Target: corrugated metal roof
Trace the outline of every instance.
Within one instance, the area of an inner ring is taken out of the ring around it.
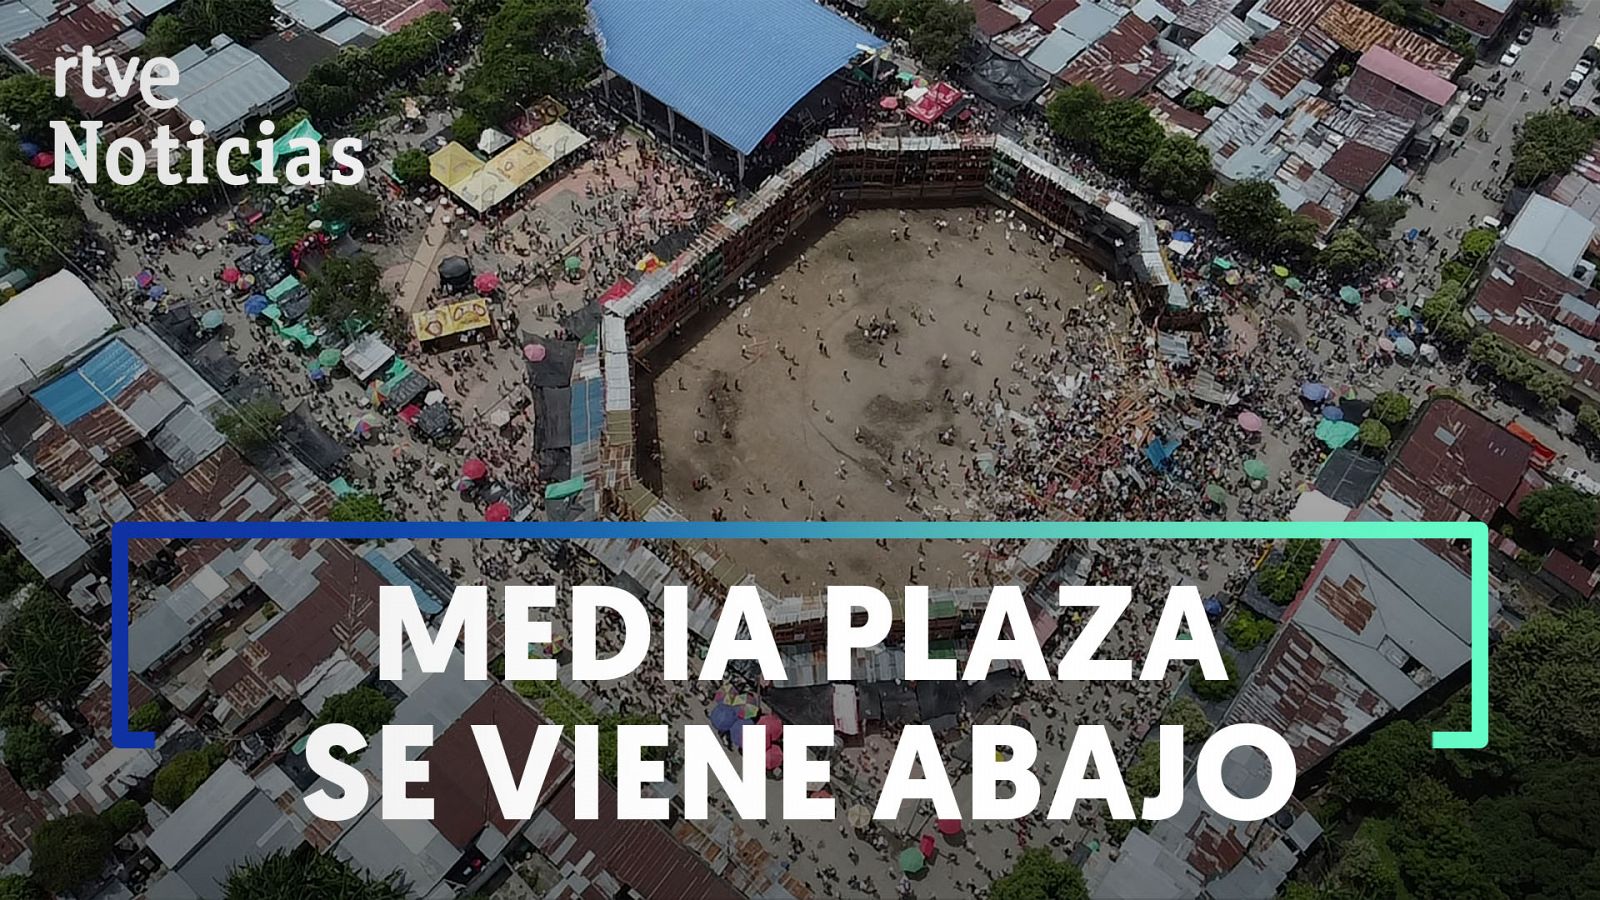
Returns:
[[[19,293],[0,307],[0,411],[21,399],[21,390],[32,382],[38,374],[49,370],[94,342],[116,325],[115,320],[89,287],[71,273],[62,271]]]
[[[1362,55],[1358,61],[1358,66],[1439,106],[1447,105],[1455,92],[1455,86],[1445,79],[1409,61],[1382,47],[1375,46]]]
[[[0,526],[10,537],[24,557],[46,579],[52,578],[72,566],[89,551],[89,546],[62,514],[19,473],[13,465],[0,470]]]
[[[661,0],[643,4],[628,0],[593,0],[590,5],[607,66],[739,151],[750,153],[785,114],[816,86],[859,54],[858,45],[877,49],[884,41],[811,0],[766,0],[760,4],[731,0]]]
[[[224,36],[218,36],[209,47],[190,46],[173,59],[180,69],[180,83],[172,88],[157,88],[158,93],[168,99],[174,99],[185,116],[202,121],[211,129],[225,131],[255,113],[270,109],[290,93],[291,85],[260,56]]]
[[[1594,236],[1596,229],[1595,224],[1576,211],[1542,195],[1535,194],[1529,198],[1505,235],[1506,244],[1538,260],[1564,277],[1570,277]]]

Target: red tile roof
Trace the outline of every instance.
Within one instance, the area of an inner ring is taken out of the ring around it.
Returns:
[[[1029,21],[1040,28],[1047,31],[1052,30],[1060,20],[1080,5],[1080,0],[1049,0],[1034,11]]]
[[[978,30],[988,38],[993,38],[1018,25],[1021,21],[993,0],[968,0],[975,14],[975,23]]]

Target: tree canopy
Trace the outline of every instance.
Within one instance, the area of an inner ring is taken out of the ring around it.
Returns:
[[[1334,278],[1344,280],[1357,276],[1383,262],[1384,256],[1360,229],[1348,226],[1336,230],[1319,256],[1319,264]]]
[[[971,36],[976,17],[971,5],[957,0],[869,0],[866,9],[866,16],[886,30],[906,39],[914,56],[931,69],[942,72],[953,65]]]
[[[419,148],[410,148],[397,155],[394,162],[394,171],[397,178],[408,187],[414,189],[425,185],[431,177],[431,167],[428,155]]]
[[[1382,422],[1394,428],[1399,428],[1409,420],[1412,412],[1412,401],[1404,394],[1393,391],[1387,391],[1376,395],[1371,405],[1371,413]]]
[[[1595,536],[1597,507],[1594,497],[1564,484],[1556,484],[1530,492],[1522,501],[1518,517],[1551,541],[1564,544],[1580,540],[1590,540]]]
[[[1187,136],[1167,136],[1146,105],[1133,99],[1106,100],[1092,84],[1080,84],[1059,89],[1046,105],[1045,119],[1058,139],[1093,156],[1104,169],[1127,178],[1137,180],[1165,199],[1191,204],[1203,194],[1212,179],[1210,150]]]
[[[40,277],[55,273],[76,252],[85,233],[86,221],[84,213],[71,189],[67,186],[49,184],[47,172],[33,168],[15,157],[13,140],[10,153],[0,153],[0,193],[8,202],[0,207],[0,245],[9,249],[13,263],[33,271]]]
[[[61,763],[55,734],[46,726],[33,722],[6,729],[3,752],[5,767],[21,786],[31,789],[42,789],[48,786],[61,771]]]
[[[330,221],[345,222],[358,229],[368,229],[382,220],[382,204],[375,195],[354,185],[331,185],[323,193],[319,200],[319,210],[322,217]]]
[[[0,684],[0,693],[8,704],[26,705],[41,701],[63,704],[73,702],[100,668],[102,648],[94,633],[70,607],[50,590],[36,586],[0,633],[0,659],[4,659],[11,670]]]
[[[1236,661],[1232,654],[1225,651],[1219,651],[1225,667],[1227,677],[1219,680],[1208,679],[1197,664],[1192,670],[1190,680],[1190,690],[1200,699],[1209,702],[1219,702],[1229,699],[1238,691],[1238,673]]]
[[[30,869],[35,880],[47,891],[61,893],[98,876],[103,869],[114,838],[97,816],[79,813],[48,820],[33,833]]]
[[[313,897],[338,898],[342,900],[405,900],[409,895],[398,873],[381,878],[375,877],[334,856],[302,847],[292,851],[279,850],[263,858],[237,866],[229,872],[222,894],[225,900],[302,900]]]
[[[386,324],[396,311],[388,293],[381,284],[381,272],[371,256],[361,255],[350,257],[332,257],[324,261],[322,268],[310,278],[311,314],[336,327],[351,318],[370,323]]]
[[[148,58],[154,56],[170,56],[192,44],[205,44],[219,34],[225,34],[241,45],[248,45],[273,32],[274,8],[270,0],[183,0],[173,12],[160,14],[152,23],[140,52]]]
[[[396,704],[379,690],[363,685],[328,698],[314,723],[314,727],[337,722],[355,727],[363,736],[372,736],[393,719]]]
[[[227,440],[242,453],[248,455],[264,448],[275,440],[281,423],[286,414],[284,409],[276,400],[264,398],[248,401],[216,415],[214,424]]]
[[[152,784],[151,797],[169,810],[175,810],[199,789],[211,775],[227,759],[227,750],[222,744],[212,744],[200,749],[179,753],[158,770]]]
[[[1313,249],[1318,228],[1315,222],[1304,216],[1292,213],[1280,200],[1274,187],[1265,180],[1247,180],[1219,189],[1211,195],[1210,204],[1220,232],[1242,243],[1285,258],[1298,261],[1307,259]]]
[[[1521,131],[1513,147],[1513,157],[1510,171],[1514,184],[1520,187],[1532,187],[1552,175],[1565,173],[1589,150],[1600,131],[1600,121],[1577,116],[1566,108],[1530,114],[1523,122]]]
[[[1396,197],[1386,200],[1376,201],[1368,200],[1361,203],[1355,211],[1354,215],[1361,229],[1370,240],[1378,240],[1389,237],[1395,227],[1405,216],[1410,208],[1408,202],[1402,198]]]
[[[1370,418],[1362,422],[1358,430],[1357,439],[1363,448],[1374,454],[1381,454],[1387,450],[1393,439],[1392,431],[1384,422],[1377,418]]]
[[[1192,204],[1203,194],[1212,179],[1210,151],[1193,139],[1182,135],[1166,136],[1146,162],[1141,172],[1142,180],[1164,198]]]
[[[1010,872],[993,883],[988,894],[989,900],[1088,900],[1089,894],[1081,871],[1069,862],[1058,859],[1047,848],[1033,847],[1025,850],[1017,859]]]
[[[29,74],[15,74],[0,80],[0,117],[10,123],[22,137],[44,143],[51,143],[52,130],[50,124],[53,120],[75,122],[80,118],[70,98],[56,96],[52,80],[45,76]]]
[[[431,12],[382,37],[368,49],[346,47],[337,55],[318,63],[296,87],[297,101],[312,117],[324,121],[342,121],[350,117],[363,105],[382,95],[384,84],[425,66],[456,34],[449,13]]]
[[[581,86],[600,66],[599,51],[588,31],[587,8],[582,0],[505,0],[485,24],[477,63],[464,75],[456,104],[486,124],[500,124],[513,115],[524,101],[547,94],[561,93]]]
[[[375,496],[365,493],[356,493],[339,498],[333,504],[329,516],[332,521],[359,522],[378,522],[389,521],[392,517],[381,501]]]

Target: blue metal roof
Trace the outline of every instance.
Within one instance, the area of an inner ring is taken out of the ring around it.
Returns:
[[[126,390],[147,368],[144,361],[119,340],[112,340],[73,370],[39,389],[33,396],[36,402],[59,423],[65,426],[93,412]]]
[[[590,0],[607,66],[739,151],[750,153],[775,124],[817,85],[859,53],[858,44],[878,49],[884,42],[848,20],[810,0]]]

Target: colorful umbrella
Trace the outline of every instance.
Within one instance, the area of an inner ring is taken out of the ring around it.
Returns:
[[[201,321],[201,327],[207,330],[213,330],[222,326],[225,320],[224,313],[220,310],[209,310],[203,314]]]
[[[926,866],[927,860],[918,847],[908,847],[899,855],[898,860],[901,870],[908,874],[914,874],[923,870]]]
[[[1340,288],[1339,295],[1342,301],[1351,306],[1359,305],[1362,299],[1360,293],[1355,287],[1346,285]]]
[[[1400,304],[1394,308],[1393,316],[1398,319],[1409,320],[1413,318],[1413,311],[1408,305]]]
[[[708,717],[710,722],[717,731],[728,732],[737,720],[737,714],[733,707],[725,703],[718,703],[711,710]]]
[[[774,744],[769,746],[766,750],[765,758],[766,770],[771,771],[778,769],[782,765],[783,755],[782,747],[778,744]]]
[[[864,829],[871,821],[872,814],[869,808],[861,804],[856,804],[847,811],[847,820],[851,827],[858,830]]]
[[[1321,415],[1323,419],[1334,421],[1342,421],[1344,417],[1344,412],[1339,406],[1329,405],[1321,408]]]
[[[1320,383],[1312,382],[1307,382],[1302,384],[1300,391],[1302,398],[1312,402],[1320,402],[1332,396],[1332,390]]]
[[[1336,421],[1323,419],[1316,428],[1316,436],[1330,449],[1337,449],[1347,444],[1356,437],[1359,431],[1357,426],[1347,421]]]
[[[1206,491],[1207,497],[1214,503],[1220,506],[1226,505],[1229,499],[1229,495],[1223,487],[1215,483],[1207,484]]]
[[[546,357],[547,353],[547,349],[544,345],[535,343],[530,343],[524,346],[523,351],[524,356],[527,361],[537,363],[543,361]]]
[[[770,744],[778,741],[781,737],[783,729],[783,722],[775,715],[768,714],[760,718],[757,724],[761,725],[765,730],[766,741]]]
[[[1250,411],[1246,410],[1239,413],[1237,420],[1238,424],[1244,431],[1252,433],[1257,433],[1261,431],[1264,423],[1260,416]]]
[[[227,266],[222,270],[221,279],[228,284],[233,284],[239,281],[242,273],[239,269],[233,266]]]
[[[920,839],[918,848],[925,859],[931,860],[935,853],[936,847],[934,839],[932,835],[923,835]]]
[[[1402,336],[1395,339],[1394,344],[1395,351],[1403,356],[1409,357],[1415,354],[1417,348],[1415,343],[1408,337]]]
[[[326,369],[331,369],[339,364],[342,358],[342,353],[338,349],[332,348],[326,348],[319,353],[318,357],[318,361],[321,366]]]
[[[963,828],[961,821],[957,819],[938,819],[936,828],[942,835],[949,836],[953,836],[962,832]]]
[[[1377,345],[1379,350],[1384,353],[1392,353],[1395,349],[1395,343],[1385,336],[1378,340]]]
[[[247,316],[252,317],[258,317],[266,308],[270,304],[265,296],[260,294],[253,294],[246,301],[244,305],[244,311]]]
[[[485,520],[489,522],[505,522],[510,520],[512,513],[511,507],[503,501],[496,501],[488,506],[485,511]]]
[[[474,281],[475,290],[480,294],[488,294],[493,292],[499,288],[500,284],[500,280],[497,274],[492,272],[485,272],[477,275]]]
[[[1280,278],[1287,279],[1290,275],[1290,270],[1281,264],[1277,264],[1272,267],[1273,274]]]
[[[1223,270],[1230,270],[1234,268],[1234,264],[1232,261],[1219,257],[1213,259],[1213,265],[1217,268]]]
[[[880,99],[879,106],[885,110],[894,110],[898,108],[899,104],[898,98],[891,96],[886,96]]]
[[[1286,289],[1292,292],[1297,293],[1301,292],[1305,287],[1303,282],[1296,277],[1290,277],[1285,280],[1285,285]]]
[[[483,460],[475,458],[469,458],[463,464],[462,471],[462,475],[469,479],[476,480],[484,478],[488,472],[487,464]]]
[[[571,256],[564,259],[564,268],[567,273],[575,273],[581,270],[582,266],[582,259],[577,256]]]
[[[1269,477],[1270,471],[1267,465],[1262,461],[1258,459],[1251,459],[1245,461],[1242,467],[1245,475],[1252,480],[1263,481]]]
[[[1231,270],[1226,273],[1224,280],[1227,284],[1236,286],[1242,283],[1242,275],[1236,270]]]

